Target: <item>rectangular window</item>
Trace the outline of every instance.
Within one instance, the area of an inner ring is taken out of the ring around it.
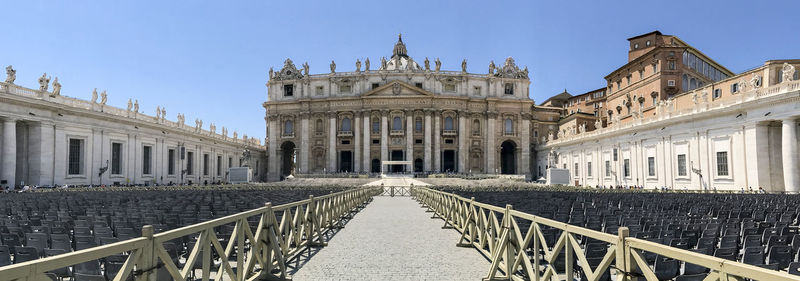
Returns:
[[[120,143],[112,143],[111,160],[111,174],[114,175],[120,175],[122,170],[122,144]]]
[[[674,87],[675,85],[675,80],[668,80],[668,81],[667,85],[671,87]]]
[[[284,85],[284,96],[293,96],[293,85]]]
[[[717,163],[717,175],[720,176],[727,176],[729,175],[728,168],[728,157],[727,152],[718,152],[716,153]]]
[[[669,70],[674,70],[676,69],[676,65],[675,61],[669,61],[668,66]]]
[[[721,97],[721,89],[714,89],[713,94],[713,95],[712,99],[717,99]]]
[[[738,91],[738,83],[735,83],[731,84],[731,93],[737,93]]]
[[[654,177],[656,175],[655,158],[656,157],[648,157],[648,176]]]
[[[506,83],[504,87],[504,94],[507,95],[514,95],[514,88],[512,83]]]
[[[204,154],[203,157],[203,174],[204,176],[208,176],[209,174],[209,156],[208,154]]]
[[[626,78],[626,85],[630,85],[631,83],[631,75],[628,75]]]
[[[686,155],[684,154],[678,154],[677,157],[678,172],[678,176],[687,176],[686,161]]]
[[[415,83],[415,85],[416,87],[421,89],[423,88],[423,84],[421,83]]]
[[[217,157],[216,168],[216,174],[217,176],[221,176],[221,175],[222,157],[220,156]]]
[[[232,163],[233,163],[232,161],[232,157],[229,157],[228,162],[228,166],[227,166],[228,168],[232,167]]]
[[[644,75],[644,71],[643,70],[639,70],[639,76],[640,80],[643,79]]]
[[[605,163],[605,175],[606,177],[610,177],[611,175],[611,166],[610,161],[606,160]]]
[[[576,163],[574,165],[574,171],[575,175],[574,175],[575,177],[579,176],[579,165],[580,164]]]
[[[624,172],[624,177],[630,177],[630,163],[629,159],[624,159],[623,162],[624,168],[623,166]]]
[[[380,86],[379,83],[372,83],[371,86],[372,89],[375,89],[379,87]]]
[[[375,133],[380,132],[380,123],[377,119],[372,122],[372,132]]]
[[[592,164],[591,162],[587,162],[587,177],[592,177]]]
[[[152,172],[151,166],[152,164],[152,147],[150,146],[143,146],[142,155],[142,174],[148,175],[153,173]]]
[[[193,152],[187,152],[186,155],[186,174],[189,175],[193,175]]]
[[[173,149],[168,149],[168,157],[167,161],[168,169],[168,175],[174,175],[175,173],[175,150]]]
[[[339,88],[340,93],[350,93],[352,89],[352,86],[350,85],[341,85]]]
[[[82,175],[83,169],[83,162],[82,160],[83,154],[82,150],[83,146],[83,140],[79,139],[69,139],[68,164],[68,175]]]
[[[447,92],[455,92],[455,84],[449,83],[448,83],[444,85],[444,91]]]

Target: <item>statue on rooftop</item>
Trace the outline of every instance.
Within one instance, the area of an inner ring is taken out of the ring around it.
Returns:
[[[161,110],[160,106],[157,106],[156,111],[156,119],[159,120],[161,119]]]
[[[93,93],[92,91],[92,96],[91,101],[92,103],[96,103],[98,98],[97,89],[98,88],[94,88]]]
[[[129,98],[128,102],[127,103],[127,111],[131,111],[132,107],[133,104],[131,99]]]
[[[58,78],[56,77],[53,82],[53,87],[52,96],[59,96],[60,94],[61,87],[62,85],[58,82]]]
[[[461,64],[462,72],[466,73],[467,72],[466,67],[467,69],[467,61],[468,60],[464,59]]]
[[[271,66],[269,70],[269,74],[268,78],[271,79],[272,79],[274,75],[274,71],[272,67]]]
[[[368,56],[365,60],[365,71],[369,71],[370,69],[370,62]]]
[[[307,62],[303,62],[305,63],[302,65],[304,71],[304,75],[307,76],[310,74],[309,71],[310,67],[308,63]]]
[[[13,69],[12,65],[8,65],[6,68],[7,77],[4,83],[13,84],[16,78],[16,70]]]
[[[438,57],[437,59],[436,57],[435,64],[435,71],[438,72],[440,71],[441,66],[441,62]]]
[[[166,111],[165,107],[162,107],[161,110],[161,118],[163,122],[166,118]]]
[[[49,76],[48,78],[45,72],[38,80],[39,85],[40,83],[40,88],[39,90],[43,92],[48,90],[50,80]]]
[[[494,62],[492,61],[494,60],[490,61],[489,68],[489,73],[490,75],[494,74],[495,70],[496,67]]]
[[[233,133],[233,139],[237,139],[238,137],[238,133],[239,132],[235,131]]]
[[[427,56],[424,61],[424,64],[425,70],[430,70],[430,62]]]
[[[137,112],[138,114],[139,110],[139,105],[138,100],[139,99],[135,100],[134,107],[134,112]]]
[[[385,57],[381,57],[381,69],[385,70],[387,66],[387,62]]]
[[[336,67],[336,65],[334,61],[332,59],[330,66],[331,73],[335,73]]]
[[[783,76],[782,77],[784,82],[794,81],[794,76],[796,71],[794,66],[788,63],[784,63],[782,69]]]
[[[105,105],[107,101],[107,94],[105,90],[101,93],[101,105]]]

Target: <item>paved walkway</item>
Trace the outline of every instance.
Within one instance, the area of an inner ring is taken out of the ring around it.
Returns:
[[[419,203],[408,197],[384,197],[378,196],[351,220],[328,243],[294,274],[293,280],[479,280],[487,275],[490,263],[473,248],[463,248],[455,246],[461,235],[453,229],[440,229],[444,222],[440,219],[431,219],[431,213],[426,213]]]

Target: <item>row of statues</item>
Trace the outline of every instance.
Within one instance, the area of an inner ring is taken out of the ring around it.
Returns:
[[[101,100],[100,104],[103,105],[105,105],[107,101],[107,93],[105,89],[100,95],[101,96]],[[97,88],[94,88],[93,92],[92,93],[92,97],[91,102],[93,103],[97,103],[98,96],[97,92]]]
[[[290,59],[287,59],[282,70],[276,73],[273,68],[269,68],[269,79],[280,78],[280,76],[289,76],[296,75],[300,77],[283,77],[286,78],[299,78],[306,77],[310,74],[309,65],[306,61],[302,66],[302,72],[295,68]],[[523,70],[519,70],[513,63],[513,59],[510,57],[506,59],[506,65],[502,68],[497,68],[493,61],[490,62],[489,69],[489,75],[502,76],[500,71],[506,68],[507,72],[517,72],[524,73],[524,77],[527,77],[528,72],[527,67]],[[442,63],[437,57],[435,60],[434,72],[440,72]],[[388,63],[386,57],[381,57],[381,64],[379,69],[387,69]],[[330,69],[330,73],[336,73],[337,65],[333,59],[329,65]],[[430,60],[426,57],[424,61],[424,70],[429,71],[431,70]],[[467,73],[467,61],[465,58],[461,63],[461,70],[463,73]],[[362,62],[359,58],[355,63],[356,72],[361,72]],[[370,71],[370,61],[368,57],[363,62],[363,66],[365,66],[365,71]]]

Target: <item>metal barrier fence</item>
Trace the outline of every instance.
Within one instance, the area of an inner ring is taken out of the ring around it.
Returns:
[[[643,252],[651,253],[707,268],[709,272],[704,281],[718,280],[723,281],[748,279],[769,281],[780,280],[800,280],[799,276],[724,259],[696,253],[628,236],[628,228],[620,227],[618,236],[579,227],[513,210],[510,204],[504,208],[482,203],[453,194],[422,187],[412,189],[413,196],[445,221],[445,226],[451,226],[462,234],[457,246],[474,247],[492,262],[486,280],[560,280],[563,276],[568,280],[574,280],[575,270],[573,264],[576,258],[581,272],[591,281],[598,281],[612,266],[616,273],[616,280],[639,280],[658,281],[657,276],[644,257]],[[602,260],[592,269],[577,237],[586,237],[604,242],[609,245]],[[561,230],[561,234],[554,243],[549,245],[542,230],[545,226]],[[559,256],[564,258],[563,268],[555,268]],[[520,224],[530,224],[526,229],[521,228]],[[546,266],[541,263],[542,259],[547,262]]]
[[[392,197],[399,196],[412,196],[412,189],[414,188],[413,184],[410,186],[384,186],[382,183],[381,188],[382,191],[380,195],[383,196],[388,196]]]
[[[188,280],[199,268],[202,280],[210,280],[212,270],[212,251],[221,261],[213,280],[229,280],[288,279],[286,263],[308,247],[326,245],[322,234],[342,223],[342,219],[381,191],[372,187],[345,191],[276,206],[267,203],[264,207],[160,233],[154,235],[152,226],[143,226],[142,237],[60,255],[12,265],[0,267],[0,280],[48,280],[44,273],[62,268],[121,254],[128,256],[119,271],[112,277],[114,281],[128,280],[132,276],[138,281],[157,279],[155,269],[164,266],[173,280]],[[177,259],[164,246],[165,242],[182,239],[188,236],[198,237],[184,263],[174,263]],[[226,246],[222,243],[214,228],[236,223]],[[257,218],[257,228],[253,230],[249,218]]]

